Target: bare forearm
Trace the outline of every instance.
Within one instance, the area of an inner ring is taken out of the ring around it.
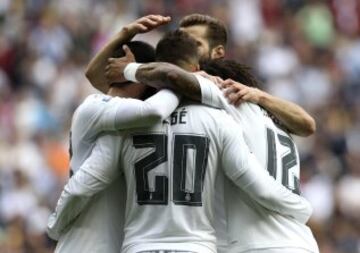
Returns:
[[[127,42],[131,40],[136,34],[130,32],[127,28],[124,28],[112,38],[94,57],[87,66],[85,74],[88,79],[92,85],[94,87],[102,92],[107,93],[109,86],[106,79],[104,70],[107,63],[108,58],[112,57],[113,53],[118,46]]]
[[[139,82],[150,86],[159,89],[165,88],[172,89],[190,99],[201,101],[201,91],[199,83],[194,75],[174,65],[166,63],[162,63],[154,63],[144,64],[139,67],[136,73],[136,78]]]
[[[308,136],[314,133],[316,129],[316,124],[314,119],[303,109],[299,106],[293,103],[273,96],[267,93],[263,92],[261,98],[260,96],[259,104],[272,113],[276,118],[280,120],[283,125],[292,133],[301,136]]]

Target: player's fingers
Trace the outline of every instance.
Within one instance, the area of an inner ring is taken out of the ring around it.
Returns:
[[[244,100],[240,98],[238,99],[237,100],[234,104],[235,107],[238,107],[243,101],[244,103]]]
[[[158,24],[160,21],[153,20],[149,18],[145,19],[140,23],[143,25],[147,27],[152,27],[158,25]]]
[[[144,25],[140,23],[138,23],[137,25],[136,23],[136,28],[140,31],[144,32],[148,30],[148,29],[149,28]]]
[[[123,45],[123,49],[125,53],[125,57],[128,58],[134,58],[134,56],[130,49],[127,45]]]
[[[146,16],[150,19],[154,21],[162,23],[167,22],[168,22],[172,19],[171,18],[170,16],[154,15],[148,15],[150,16]]]
[[[232,93],[228,95],[227,98],[229,103],[231,104],[235,104],[237,102],[238,98],[237,94],[236,93]]]
[[[228,87],[233,86],[234,82],[232,79],[226,79],[225,81],[224,79],[223,85],[224,87]]]
[[[155,22],[160,23],[164,21],[164,17],[160,15],[152,15],[147,18]]]
[[[232,94],[237,92],[237,91],[236,87],[231,86],[231,87],[226,88],[224,91],[224,96],[229,97],[231,93]]]
[[[108,58],[108,60],[107,60],[109,64],[110,64],[116,61],[116,59],[114,58]]]
[[[246,101],[250,101],[252,97],[252,94],[250,93],[246,93],[248,94],[244,94],[242,97],[242,100]]]

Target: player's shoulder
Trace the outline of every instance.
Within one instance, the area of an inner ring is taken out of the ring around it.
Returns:
[[[183,106],[193,115],[193,119],[199,122],[202,122],[209,126],[214,125],[220,128],[230,124],[232,126],[237,123],[234,120],[225,110],[208,106],[202,104],[196,103],[189,103]]]

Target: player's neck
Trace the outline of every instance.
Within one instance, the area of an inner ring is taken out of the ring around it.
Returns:
[[[128,96],[127,92],[122,89],[118,87],[110,87],[107,93],[109,95],[115,97],[115,96],[122,97],[128,97]]]

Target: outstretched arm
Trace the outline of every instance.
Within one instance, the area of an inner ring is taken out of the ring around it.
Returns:
[[[316,129],[316,124],[314,119],[302,108],[294,103],[271,95],[257,88],[247,86],[229,79],[221,83],[221,88],[225,89],[225,95],[231,104],[237,106],[244,101],[255,103],[263,107],[274,115],[280,122],[283,125],[292,133],[297,135],[306,137],[314,133]]]
[[[120,32],[115,35],[95,56],[90,62],[86,69],[85,75],[93,86],[102,92],[107,93],[109,86],[107,82],[104,74],[104,70],[107,63],[108,58],[112,56],[116,48],[120,45],[130,41],[136,34],[148,32],[153,29],[159,26],[170,22],[170,17],[166,17],[159,15],[148,15],[137,20],[129,24],[122,28]]]
[[[123,82],[127,80],[135,82],[139,82],[153,87],[159,89],[166,88],[171,89],[189,98],[197,101],[201,101],[201,89],[198,81],[194,74],[186,71],[175,65],[168,63],[158,62],[143,64],[137,64],[132,61],[131,52],[128,48],[124,48],[126,54],[125,57],[115,59],[111,57],[105,73],[109,83],[116,82]]]

